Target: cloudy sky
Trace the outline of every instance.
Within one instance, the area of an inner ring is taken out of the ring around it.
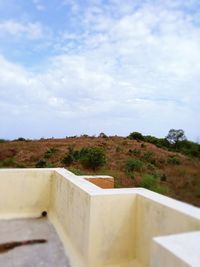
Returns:
[[[28,138],[53,137],[63,137],[71,135],[105,133],[111,135],[128,135],[132,130],[161,137],[165,136],[171,128],[184,130],[188,138],[197,141],[200,136],[200,0],[5,0],[0,1],[0,138],[16,138],[22,136]]]

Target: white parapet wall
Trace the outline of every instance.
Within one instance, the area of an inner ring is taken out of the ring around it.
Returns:
[[[47,211],[50,220],[54,225],[65,247],[71,262],[71,267],[189,267],[200,267],[200,209],[192,206],[141,188],[123,189],[103,189],[87,181],[88,176],[77,176],[64,169],[57,168],[55,169],[0,169],[0,219],[10,218],[33,217],[40,216],[43,211]],[[186,255],[188,251],[190,256]]]

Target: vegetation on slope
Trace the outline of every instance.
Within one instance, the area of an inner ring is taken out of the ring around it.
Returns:
[[[150,136],[145,136],[136,132],[130,134],[127,138],[115,136],[108,137],[102,133],[97,137],[90,137],[85,135],[80,137],[67,137],[64,139],[56,139],[26,140],[22,138],[12,141],[1,140],[0,145],[0,167],[5,168],[9,168],[13,167],[20,168],[36,167],[40,168],[51,167],[65,167],[78,175],[85,174],[99,174],[112,175],[115,179],[115,187],[144,187],[157,192],[168,195],[195,205],[200,206],[200,145],[187,140],[184,134],[178,130],[172,130],[165,139],[161,139]]]

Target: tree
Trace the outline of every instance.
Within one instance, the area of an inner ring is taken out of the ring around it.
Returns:
[[[144,136],[139,132],[133,132],[129,134],[128,138],[134,140],[140,141],[144,141]]]
[[[177,147],[178,142],[179,142],[187,139],[186,138],[184,131],[181,129],[176,130],[174,129],[170,129],[170,130],[167,136],[166,135],[166,139],[170,142],[169,143],[175,146],[176,149]]]
[[[102,167],[106,162],[106,158],[105,151],[102,149],[98,147],[92,147],[88,148],[82,148],[80,152],[80,161],[83,166],[87,168],[89,168],[95,171],[97,169],[100,167]]]

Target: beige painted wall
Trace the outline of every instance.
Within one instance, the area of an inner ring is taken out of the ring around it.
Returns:
[[[87,266],[88,256],[88,244],[90,221],[90,197],[88,193],[72,182],[64,177],[59,173],[55,172],[53,178],[51,195],[50,218],[53,222],[58,232],[63,234],[62,238],[64,242],[68,243],[66,248],[71,250],[70,251],[76,258],[71,260],[76,262],[76,267],[78,263],[82,266]],[[75,264],[73,261],[73,267]],[[76,179],[76,177],[73,178]]]
[[[93,195],[91,200],[90,229],[90,243],[89,252],[90,250],[89,259],[89,267],[94,267],[110,266],[108,265],[115,266],[117,265],[122,266],[122,264],[127,263],[131,261],[135,258],[135,249],[136,245],[135,232],[135,223],[136,219],[135,208],[135,204],[136,194],[128,194],[124,194],[104,195],[103,194],[94,196]]]
[[[150,267],[150,260],[152,263],[151,267],[156,267],[155,262],[151,261],[151,253],[155,251],[152,246],[152,237],[200,230],[200,210],[196,208],[178,201],[160,195],[144,189],[102,189],[87,181],[83,177],[79,177],[63,169],[12,169],[8,170],[0,170],[0,218],[26,217],[39,216],[43,210],[47,210],[51,221],[54,225],[61,238],[70,257],[72,267]],[[170,265],[172,259],[166,249],[161,251],[165,254],[166,262],[165,267],[180,267]]]
[[[144,267],[149,267],[150,265],[152,242],[153,237],[173,234],[186,232],[200,230],[200,213],[198,209],[189,205],[158,194],[147,190],[143,189],[143,193],[139,193],[137,197],[137,208],[136,231],[136,238],[137,242],[136,251],[136,258],[142,263]],[[199,215],[195,216],[196,212]]]
[[[2,169],[0,172],[0,218],[26,217],[35,216],[40,216],[42,211],[48,210],[49,205],[51,182],[51,170],[23,169],[14,169],[6,170]]]

